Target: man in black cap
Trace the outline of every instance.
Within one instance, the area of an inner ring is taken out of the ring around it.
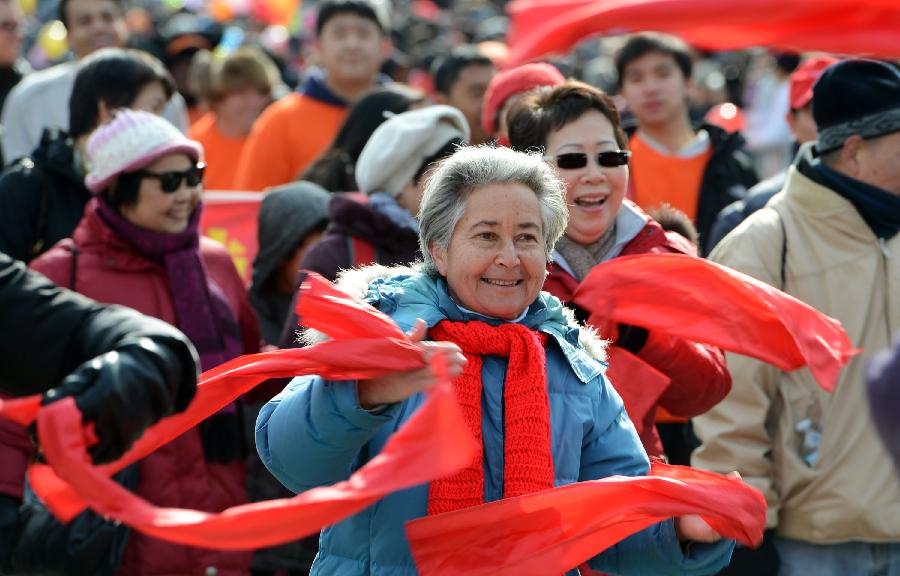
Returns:
[[[768,527],[772,530],[781,565],[779,576],[900,574],[900,488],[890,456],[880,442],[868,414],[863,369],[871,355],[889,346],[891,335],[900,328],[900,129],[900,73],[888,64],[855,58],[829,66],[814,86],[812,110],[819,138],[803,146],[789,172],[784,190],[717,246],[710,259],[749,274],[787,292],[841,322],[852,341],[863,352],[842,370],[833,394],[821,390],[807,369],[786,373],[750,358],[728,353],[728,366],[733,378],[733,388],[727,399],[693,422],[702,445],[693,455],[694,466],[724,472],[739,470],[744,480],[764,492],[768,502]]]

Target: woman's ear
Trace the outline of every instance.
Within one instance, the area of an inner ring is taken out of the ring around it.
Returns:
[[[447,267],[447,250],[433,242],[429,246],[429,252],[437,270],[440,275],[446,277]]]
[[[105,101],[99,100],[97,104],[97,126],[100,126],[110,120],[111,116],[111,111]]]

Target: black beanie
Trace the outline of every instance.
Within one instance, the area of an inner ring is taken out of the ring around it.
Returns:
[[[851,135],[858,135],[864,138],[872,138],[900,131],[900,72],[891,65],[877,61],[861,59],[849,59],[834,64],[826,69],[813,88],[812,113],[818,129],[818,152],[824,153],[840,148]]]

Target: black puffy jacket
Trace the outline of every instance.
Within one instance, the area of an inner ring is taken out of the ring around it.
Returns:
[[[75,148],[71,140],[63,131],[47,129],[43,134],[40,143],[30,156],[20,158],[0,173],[0,251],[14,258],[27,262],[48,249],[60,240],[70,236],[83,215],[84,209],[91,195],[84,184],[84,174],[77,161]]]

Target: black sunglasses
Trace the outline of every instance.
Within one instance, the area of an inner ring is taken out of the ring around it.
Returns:
[[[155,172],[149,171],[139,171],[134,173],[140,177],[148,177],[157,179],[160,183],[161,190],[166,193],[173,193],[180,189],[183,179],[189,187],[195,187],[202,183],[204,173],[207,164],[199,162],[184,171]]]
[[[588,154],[581,152],[573,152],[560,154],[555,157],[549,157],[546,159],[553,159],[560,169],[579,169],[587,166],[588,160]],[[599,166],[612,168],[627,165],[630,157],[630,152],[622,150],[600,152],[596,154],[596,161]]]

